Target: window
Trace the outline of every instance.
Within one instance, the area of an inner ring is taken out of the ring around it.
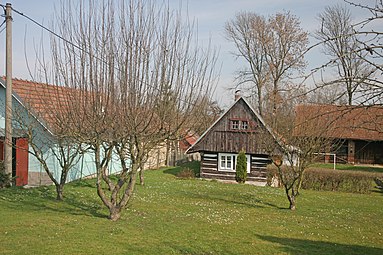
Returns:
[[[219,155],[219,171],[235,171],[236,169],[236,164],[237,154],[221,153]],[[250,156],[248,155],[246,155],[247,161],[247,171],[249,174],[250,170]]]
[[[233,161],[234,161],[232,155],[221,155],[220,160],[220,169],[225,170],[234,170],[233,164],[234,166]]]
[[[243,130],[247,130],[248,128],[248,121],[242,121],[241,124],[241,129]]]
[[[230,120],[230,129],[233,130],[248,130],[249,128],[249,122],[246,120]]]
[[[232,120],[231,123],[231,129],[236,130],[240,129],[239,128],[239,120]]]

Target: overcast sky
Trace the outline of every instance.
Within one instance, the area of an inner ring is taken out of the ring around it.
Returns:
[[[243,11],[251,11],[266,16],[277,12],[288,11],[300,18],[302,28],[310,33],[314,31],[318,25],[316,17],[327,5],[344,4],[343,0],[191,0],[182,2],[183,7],[188,5],[189,13],[189,17],[195,19],[198,24],[198,36],[202,43],[206,44],[210,38],[213,46],[219,49],[218,67],[222,67],[218,87],[215,94],[215,98],[221,106],[226,106],[230,105],[233,99],[233,92],[226,89],[233,86],[233,79],[235,71],[239,69],[243,64],[232,56],[231,52],[235,50],[234,46],[224,38],[224,26],[226,22],[234,17],[236,13]],[[42,34],[41,29],[23,17],[14,13],[13,16],[13,75],[15,78],[30,79],[25,59],[26,51],[29,58],[33,58],[34,45],[39,44]],[[60,1],[50,0],[9,0],[13,8],[29,16],[39,22],[48,25],[50,20],[54,17],[54,5],[58,5]],[[5,74],[4,61],[5,63],[5,30],[0,33],[0,75]],[[320,65],[324,60],[318,49],[307,56],[307,60],[310,68]],[[369,13],[358,8],[354,8],[350,7],[355,20],[359,20],[369,15]],[[172,6],[179,7],[180,0],[169,0]],[[374,3],[376,0],[355,0],[364,3]],[[43,33],[44,40],[48,40],[48,33]],[[0,3],[4,4],[8,1],[0,0]]]

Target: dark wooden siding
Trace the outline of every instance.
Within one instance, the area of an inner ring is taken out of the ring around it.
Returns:
[[[218,166],[219,162],[218,153],[204,153],[201,158],[201,165],[200,176],[203,178],[212,179],[231,180],[235,180],[235,172],[229,171],[218,171]],[[267,155],[259,154],[251,155],[251,161],[250,172],[247,179],[249,181],[258,181],[265,182],[267,175],[266,169],[267,165],[270,161]]]
[[[216,153],[204,153],[201,158],[201,173],[205,171],[218,171],[218,154]]]
[[[244,100],[239,100],[205,135],[192,149],[190,152],[203,151],[217,152],[238,153],[242,148],[249,154],[267,154],[266,145],[272,139],[270,134],[261,122],[245,102]],[[229,122],[233,120],[248,121],[250,127],[246,130],[231,130]]]
[[[336,154],[336,163],[341,164],[345,163],[368,164],[383,164],[383,142],[377,141],[348,140],[343,139],[341,140],[334,140],[334,147],[338,147],[336,151],[332,150],[330,152]],[[318,162],[324,162],[333,163],[334,159],[333,155],[327,157],[323,155],[318,158]],[[353,157],[349,157],[350,150],[349,147],[349,142],[353,142],[355,147]],[[338,145],[341,144],[341,146]]]
[[[355,163],[366,164],[382,164],[383,162],[383,142],[358,141],[355,141]]]

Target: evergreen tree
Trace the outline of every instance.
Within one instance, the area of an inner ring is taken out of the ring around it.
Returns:
[[[235,178],[238,183],[243,183],[246,181],[247,177],[247,162],[245,152],[244,150],[241,150],[239,154],[238,153],[236,168],[236,174]]]

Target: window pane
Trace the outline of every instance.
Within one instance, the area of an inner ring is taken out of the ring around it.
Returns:
[[[231,128],[234,129],[239,129],[239,121],[237,120],[232,120],[231,123]]]
[[[232,161],[231,156],[227,156],[227,167],[228,169],[232,169]]]
[[[221,168],[225,168],[225,156],[221,156],[221,163],[220,161]]]

